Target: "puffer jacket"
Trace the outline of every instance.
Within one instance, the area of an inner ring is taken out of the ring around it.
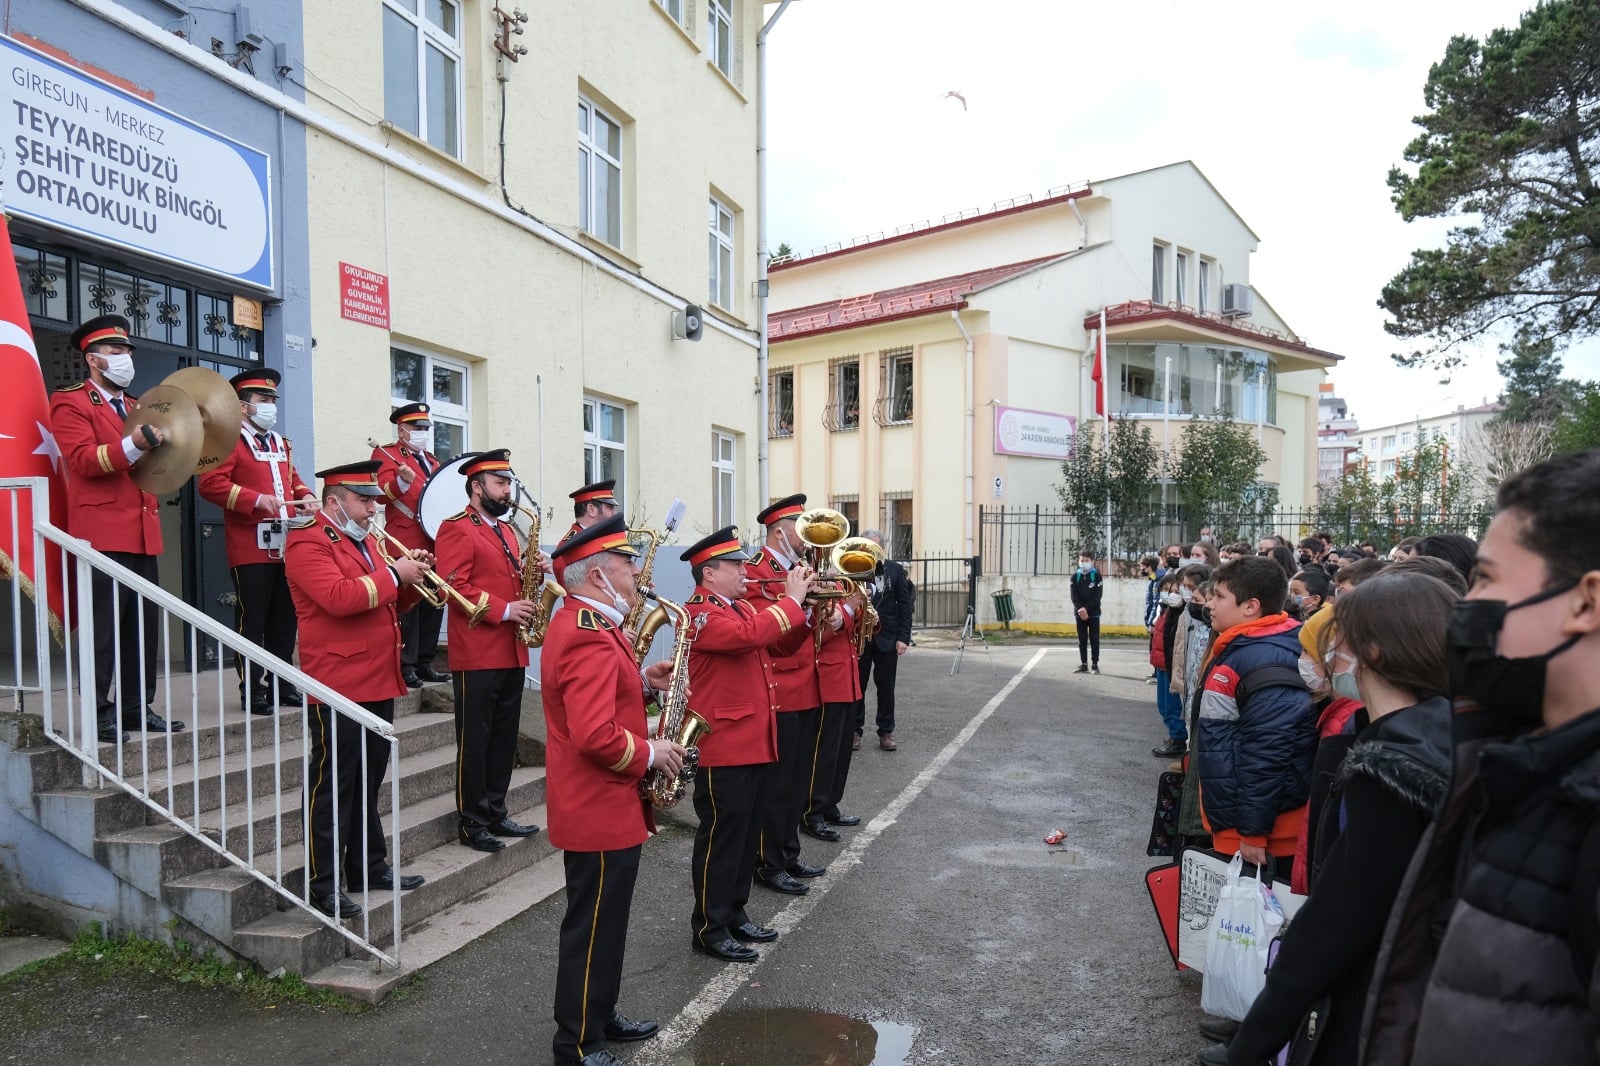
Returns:
[[[1242,843],[1262,847],[1275,855],[1293,855],[1308,798],[1317,738],[1316,717],[1311,698],[1303,685],[1254,685],[1242,704],[1237,697],[1240,680],[1265,666],[1285,667],[1289,676],[1298,677],[1298,623],[1281,613],[1220,633],[1204,670],[1199,717],[1199,739],[1196,759],[1202,814],[1219,851],[1228,853]]]
[[[1506,740],[1484,735],[1488,713],[1464,703],[1455,714],[1455,775],[1449,800],[1421,843],[1391,912],[1366,1002],[1362,1061],[1377,1066],[1516,1062],[1578,1064],[1600,1062],[1600,916],[1600,709],[1555,728]]]

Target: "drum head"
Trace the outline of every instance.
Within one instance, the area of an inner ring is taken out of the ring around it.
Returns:
[[[432,474],[424,487],[418,507],[417,518],[429,538],[435,538],[443,521],[465,509],[468,499],[466,487],[467,479],[462,470],[464,466],[474,455],[466,455],[457,458],[442,466]]]

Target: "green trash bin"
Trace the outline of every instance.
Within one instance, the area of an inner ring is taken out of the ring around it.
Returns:
[[[1009,630],[1009,623],[1016,617],[1014,604],[1012,596],[1012,590],[1008,588],[1003,588],[991,593],[996,617],[1002,624],[1004,629]]]

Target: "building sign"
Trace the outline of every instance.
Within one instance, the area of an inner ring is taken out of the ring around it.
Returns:
[[[340,265],[341,297],[341,316],[346,319],[375,326],[386,330],[390,328],[388,277],[341,261]]]
[[[1027,456],[1064,460],[1071,456],[1074,446],[1076,419],[1071,416],[1006,407],[996,403],[994,449],[996,454]]]
[[[1,171],[6,209],[17,216],[262,290],[275,288],[269,156],[224,137],[1,35],[0,56],[9,93],[0,122]]]

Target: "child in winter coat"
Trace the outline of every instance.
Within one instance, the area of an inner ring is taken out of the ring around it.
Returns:
[[[1078,568],[1071,580],[1070,591],[1079,645],[1081,663],[1075,672],[1099,674],[1098,659],[1100,647],[1100,620],[1104,581],[1096,567],[1094,557],[1088,551],[1079,555]]]

